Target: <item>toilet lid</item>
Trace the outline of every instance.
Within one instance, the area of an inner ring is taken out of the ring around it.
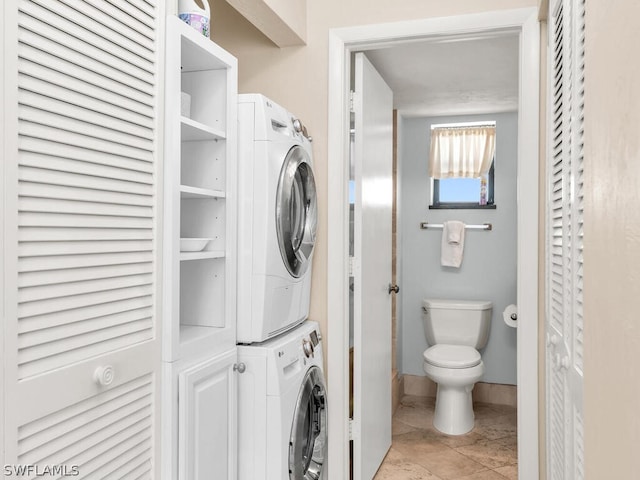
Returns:
[[[468,368],[480,364],[481,360],[481,355],[476,349],[470,346],[456,345],[439,344],[431,347],[424,351],[423,356],[425,361],[434,366],[448,368]]]

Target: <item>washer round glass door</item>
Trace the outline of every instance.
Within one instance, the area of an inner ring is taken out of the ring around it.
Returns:
[[[317,480],[321,477],[327,454],[327,414],[326,391],[321,370],[318,366],[313,366],[307,372],[302,384],[295,410],[289,446],[289,474],[290,480]]]
[[[315,182],[308,153],[300,146],[293,146],[287,154],[280,175],[277,192],[276,215],[276,228],[280,252],[285,265],[290,274],[297,278],[304,274],[308,267],[310,258],[315,244],[317,223],[317,206]]]

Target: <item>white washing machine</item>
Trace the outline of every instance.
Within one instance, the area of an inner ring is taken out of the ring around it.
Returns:
[[[301,122],[285,109],[261,95],[255,94],[239,95],[238,164],[238,310],[237,339],[239,343],[260,342],[278,335],[308,318],[310,292],[312,255],[316,238],[317,216],[316,192],[312,164],[311,140]]]
[[[238,480],[317,480],[326,478],[327,438],[327,401],[324,381],[322,345],[317,322],[307,321],[294,329],[276,338],[262,343],[238,347],[238,361],[244,372],[239,375],[238,394]]]

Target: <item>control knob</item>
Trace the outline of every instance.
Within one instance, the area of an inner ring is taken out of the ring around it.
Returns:
[[[314,355],[314,346],[309,340],[305,339],[303,341],[303,350],[307,358],[315,356]]]

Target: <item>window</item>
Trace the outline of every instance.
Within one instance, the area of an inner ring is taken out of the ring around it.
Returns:
[[[455,177],[440,179],[433,179],[432,189],[433,197],[431,208],[495,208],[494,197],[494,167],[493,162],[486,178],[475,178]]]
[[[436,125],[431,126],[431,143],[429,163],[429,174],[432,179],[432,203],[429,208],[495,208],[494,193],[495,122],[484,122],[481,124],[475,123]]]

